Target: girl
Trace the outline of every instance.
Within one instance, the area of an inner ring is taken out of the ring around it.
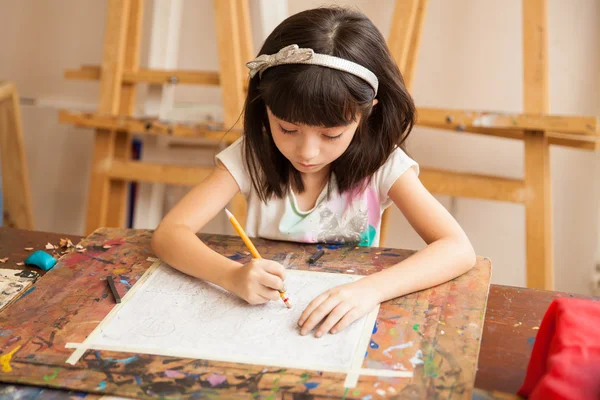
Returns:
[[[246,229],[249,236],[300,242],[355,243],[365,246],[378,246],[382,211],[394,203],[427,244],[424,249],[394,266],[353,283],[331,289],[317,297],[306,307],[298,322],[303,336],[315,329],[315,336],[338,332],[373,309],[378,303],[448,281],[468,271],[475,263],[474,251],[465,233],[451,216],[422,185],[418,178],[418,165],[402,149],[415,120],[415,107],[381,34],[368,18],[359,12],[340,8],[320,8],[299,13],[283,21],[266,40],[257,59],[248,63],[250,79],[244,112],[244,136],[217,155],[217,166],[212,174],[195,188],[171,210],[154,233],[152,247],[162,260],[184,273],[216,284],[253,304],[279,300],[279,290],[284,290],[285,269],[277,262],[257,258],[243,265],[214,252],[198,239],[195,233],[223,209],[235,194],[241,191],[246,196],[248,208]]]

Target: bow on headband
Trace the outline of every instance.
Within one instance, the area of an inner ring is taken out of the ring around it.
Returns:
[[[272,55],[261,55],[254,60],[245,64],[250,70],[249,74],[252,79],[258,72],[260,76],[267,69],[275,65],[300,63],[310,59],[314,56],[314,52],[311,48],[305,49],[300,49],[298,45],[294,44],[283,48],[277,53]]]

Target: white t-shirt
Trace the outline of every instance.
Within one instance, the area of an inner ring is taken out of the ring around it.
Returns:
[[[379,246],[381,217],[383,212],[392,202],[388,195],[389,190],[398,178],[411,167],[419,174],[419,165],[401,149],[396,148],[385,163],[375,174],[366,190],[353,196],[349,194],[339,195],[334,177],[330,180],[331,190],[329,198],[327,196],[328,186],[324,188],[311,210],[300,210],[295,195],[291,189],[283,199],[272,197],[265,205],[256,193],[242,156],[243,138],[241,138],[215,156],[232,174],[247,202],[247,219],[245,230],[250,237],[259,237],[268,239],[310,243],[355,243],[361,246]]]

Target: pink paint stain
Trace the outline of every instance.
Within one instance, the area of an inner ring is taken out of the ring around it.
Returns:
[[[172,370],[168,370],[164,372],[165,377],[170,378],[175,378],[173,379],[181,378],[185,378],[186,376],[185,374],[179,371]]]
[[[125,240],[122,238],[115,238],[117,239],[112,239],[104,243],[103,245],[111,245],[109,246],[121,245],[125,243]]]
[[[205,379],[209,382],[212,387],[218,386],[223,384],[223,383],[227,381],[227,380],[226,376],[218,374],[213,374],[209,376]]]

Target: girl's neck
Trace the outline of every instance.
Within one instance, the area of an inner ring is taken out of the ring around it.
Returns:
[[[320,171],[313,173],[301,173],[301,176],[305,191],[313,192],[316,191],[321,191],[326,185],[329,180],[329,167],[325,167]],[[298,191],[298,188],[294,187],[294,190]]]
[[[302,178],[305,188],[315,188],[322,189],[327,184],[330,175],[329,171],[329,167],[327,167],[315,173],[307,174],[301,174]]]

